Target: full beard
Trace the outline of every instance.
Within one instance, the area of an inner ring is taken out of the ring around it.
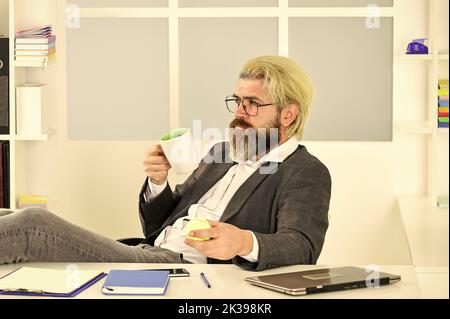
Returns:
[[[255,128],[242,119],[236,119],[231,122],[230,125],[231,130],[229,131],[230,137],[230,153],[231,159],[235,162],[256,161],[276,147],[278,146],[281,136],[281,129],[280,116],[278,113],[275,119],[267,122],[261,127]]]

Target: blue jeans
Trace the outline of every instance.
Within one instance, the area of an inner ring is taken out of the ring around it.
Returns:
[[[183,263],[182,254],[165,249],[148,245],[129,246],[86,230],[66,221],[52,213],[38,207],[32,207],[20,210],[0,212],[0,264],[6,264],[28,262],[100,262],[123,263]]]

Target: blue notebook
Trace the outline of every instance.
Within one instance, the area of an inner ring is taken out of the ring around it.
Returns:
[[[169,271],[155,271],[127,270],[111,270],[102,288],[102,293],[110,295],[164,295],[166,291],[169,281]]]

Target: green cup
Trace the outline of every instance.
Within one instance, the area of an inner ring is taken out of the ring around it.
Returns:
[[[180,175],[184,175],[190,173],[198,166],[199,158],[193,139],[190,128],[177,128],[161,136],[160,141],[159,141],[167,159],[176,173]]]

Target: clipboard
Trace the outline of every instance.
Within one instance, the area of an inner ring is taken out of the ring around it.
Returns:
[[[38,289],[29,290],[21,288],[22,289],[4,289],[0,288],[0,295],[30,296],[43,297],[52,297],[67,298],[74,297],[90,287],[96,283],[103,278],[107,276],[107,274],[103,272],[100,272],[86,281],[82,282],[82,284],[76,287],[72,290],[68,292],[50,292],[42,290],[42,291],[36,290]],[[15,270],[0,278],[0,283],[4,279],[14,275],[18,271],[22,269],[30,269],[25,267],[22,267]],[[46,269],[42,269],[42,271],[47,272],[51,270]]]

